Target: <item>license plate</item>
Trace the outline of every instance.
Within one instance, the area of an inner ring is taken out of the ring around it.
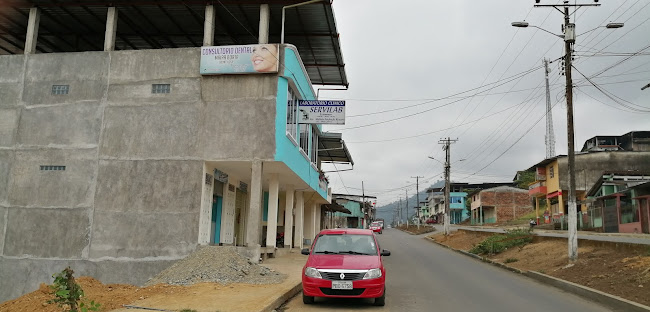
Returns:
[[[345,289],[349,290],[353,289],[353,285],[351,281],[332,281],[332,289]]]

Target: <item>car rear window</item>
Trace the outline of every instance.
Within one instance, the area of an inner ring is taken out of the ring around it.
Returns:
[[[315,254],[341,254],[364,255],[377,255],[377,247],[374,239],[372,235],[349,234],[323,234],[318,237],[316,241],[312,252]]]

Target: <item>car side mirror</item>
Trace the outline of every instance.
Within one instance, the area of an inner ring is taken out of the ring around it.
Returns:
[[[301,250],[301,254],[305,255],[309,255],[310,253],[310,252],[309,248],[305,248]]]
[[[391,254],[391,252],[387,250],[382,250],[381,255],[382,256],[390,256]]]

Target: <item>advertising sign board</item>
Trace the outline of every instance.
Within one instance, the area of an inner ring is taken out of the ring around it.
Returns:
[[[306,124],[332,124],[341,125],[345,124],[345,101],[334,101],[312,100],[298,100],[299,118],[299,123]]]
[[[265,73],[277,73],[279,66],[279,45],[275,44],[257,44],[253,45],[217,46],[201,47],[200,72],[203,75],[240,74]]]

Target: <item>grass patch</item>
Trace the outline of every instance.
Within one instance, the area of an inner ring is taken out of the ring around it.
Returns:
[[[197,310],[191,309],[183,309],[178,312],[197,312]]]
[[[515,258],[507,258],[504,262],[504,263],[508,264],[506,263],[511,263],[516,262],[519,260]]]
[[[507,231],[505,234],[497,234],[489,237],[471,249],[469,252],[474,254],[481,255],[485,254],[490,255],[494,255],[502,252],[512,247],[519,246],[523,246],[531,242],[532,242],[533,237],[529,229],[515,229]]]

